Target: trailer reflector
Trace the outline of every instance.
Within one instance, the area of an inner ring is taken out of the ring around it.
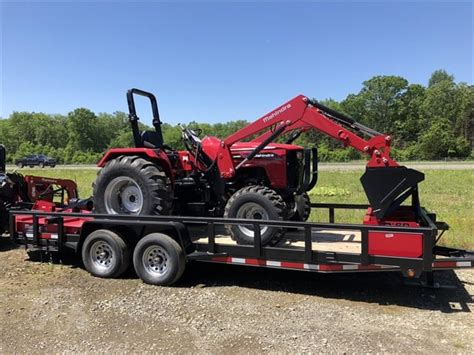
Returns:
[[[395,266],[393,267],[389,266],[377,265],[345,264],[336,263],[330,264],[311,264],[294,262],[276,261],[251,258],[241,258],[217,256],[210,259],[211,262],[243,265],[268,267],[294,270],[296,269],[310,271],[332,272],[355,271],[380,271],[381,269],[392,270],[399,270],[399,268]]]
[[[471,261],[435,261],[433,264],[433,268],[442,269],[463,268],[469,268],[474,266],[474,263]]]

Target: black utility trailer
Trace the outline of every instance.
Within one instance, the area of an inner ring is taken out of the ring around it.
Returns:
[[[335,211],[341,209],[367,209],[368,205],[328,204],[312,204],[312,208],[328,210],[329,223],[321,223],[172,216],[145,216],[105,215],[86,212],[74,213],[67,211],[52,212],[36,211],[13,211],[10,216],[11,238],[29,250],[61,255],[68,250],[80,255],[85,267],[91,274],[101,277],[119,277],[132,263],[138,275],[144,282],[159,285],[171,285],[179,279],[190,260],[327,273],[397,271],[407,278],[421,279],[429,285],[433,285],[433,271],[474,267],[474,254],[470,251],[438,246],[439,239],[448,227],[444,222],[436,222],[436,216],[421,210],[424,227],[335,223]],[[273,246],[261,244],[261,235],[263,228],[283,228],[286,232],[284,240]],[[239,245],[232,240],[226,229],[235,224],[254,236],[254,245]]]

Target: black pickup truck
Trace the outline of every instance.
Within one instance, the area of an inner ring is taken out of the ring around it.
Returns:
[[[34,155],[29,155],[23,158],[15,160],[15,164],[20,168],[21,168],[25,166],[31,166],[29,167],[37,166],[41,168],[42,168],[46,166],[55,167],[56,163],[56,159],[40,154],[32,154]]]

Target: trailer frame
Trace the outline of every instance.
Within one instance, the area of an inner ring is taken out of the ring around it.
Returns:
[[[327,209],[329,223],[233,219],[212,217],[108,215],[82,212],[78,213],[34,211],[11,211],[10,216],[10,233],[12,240],[30,250],[38,250],[51,253],[61,253],[67,249],[79,253],[85,238],[93,231],[100,229],[108,229],[122,232],[131,246],[135,246],[143,236],[152,232],[164,233],[177,241],[184,252],[186,261],[201,261],[330,273],[341,272],[400,271],[407,278],[424,278],[430,286],[434,286],[433,271],[445,269],[468,268],[474,267],[474,255],[472,251],[436,246],[444,231],[450,227],[444,222],[436,222],[436,216],[421,208],[421,217],[426,223],[427,227],[382,226],[359,224],[335,223],[335,211],[345,209],[358,210],[367,209],[369,205],[357,204],[311,203],[312,209]],[[369,236],[370,232],[403,233],[408,236],[422,233],[422,255],[418,257],[408,257],[376,255],[369,254]],[[313,250],[313,230],[359,231],[361,235],[360,253],[325,251]],[[305,248],[294,248],[262,245],[260,231],[261,226],[285,228],[297,231]],[[216,242],[217,228],[221,226],[238,224],[252,225],[254,229],[254,245],[227,245]],[[206,228],[207,242],[196,242],[193,238],[193,229]],[[18,232],[17,222],[31,217],[31,232]],[[64,226],[77,223],[77,233],[67,233]],[[44,225],[53,232],[44,231]]]

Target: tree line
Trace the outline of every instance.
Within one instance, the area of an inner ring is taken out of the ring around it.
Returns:
[[[393,156],[399,160],[426,160],[452,158],[474,158],[472,151],[474,132],[474,87],[465,83],[456,83],[454,77],[443,70],[437,70],[431,75],[427,86],[419,84],[411,84],[405,79],[399,76],[376,76],[364,82],[358,94],[350,94],[341,102],[331,99],[320,100],[323,104],[352,117],[361,123],[380,132],[391,134],[393,138]],[[55,115],[42,113],[14,112],[7,118],[0,120],[0,144],[6,145],[8,163],[29,154],[40,153],[54,157],[58,162],[67,164],[96,163],[107,149],[113,147],[129,147],[133,145],[132,137],[127,115],[122,112],[96,114],[87,108],[79,108],[65,115]],[[343,149],[338,142],[315,131],[309,131],[299,137],[294,143],[307,147],[317,146],[319,150],[320,161],[343,161],[362,158],[360,153],[352,149]],[[188,126],[202,128],[202,135],[212,135],[223,138],[245,126],[248,122],[243,119],[224,123],[215,124],[191,122]],[[165,144],[178,149],[183,149],[180,127],[164,123],[162,127]],[[141,129],[151,129],[145,125],[141,124]]]

